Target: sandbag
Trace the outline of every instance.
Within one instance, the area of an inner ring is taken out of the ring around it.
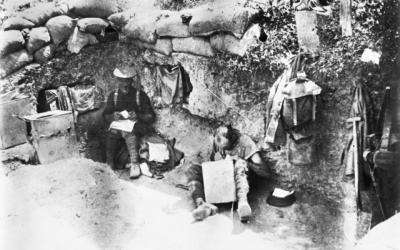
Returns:
[[[17,30],[10,30],[8,31],[0,32],[0,57],[2,57],[6,55],[22,49],[24,48],[25,41],[23,37],[21,32]]]
[[[34,53],[34,60],[40,63],[43,63],[51,59],[54,55],[56,48],[57,47],[53,44],[50,44],[38,50]]]
[[[79,20],[78,19],[77,25],[79,30],[82,32],[94,34],[97,34],[104,33],[104,31],[109,25],[110,24],[106,21],[100,18],[84,18]]]
[[[248,29],[241,39],[239,39],[232,35],[228,34],[221,33],[215,34],[210,38],[210,43],[213,49],[220,51],[238,55],[243,56],[248,49],[253,45],[257,44],[261,33],[261,29],[258,24],[254,24]]]
[[[90,45],[98,43],[98,41],[94,35],[86,33],[79,31],[78,27],[75,27],[74,32],[73,32],[68,40],[67,49],[72,53],[79,53],[81,49],[87,45]]]
[[[25,49],[18,51],[10,54],[0,59],[0,78],[2,78],[10,74],[19,69],[33,60],[33,58],[30,54],[29,55]]]
[[[143,15],[137,15],[133,18],[129,20],[127,24],[123,27],[122,32],[129,39],[137,39],[142,41],[145,42],[154,44],[156,42],[157,38],[155,24],[156,26],[156,15],[153,13],[148,13],[147,15],[141,14]]]
[[[174,52],[180,52],[209,57],[214,56],[214,52],[212,48],[208,39],[197,37],[190,37],[186,38],[173,38],[172,41],[172,47]]]
[[[6,19],[2,25],[2,29],[6,31],[9,30],[21,30],[25,28],[31,28],[35,26],[36,25],[32,22],[21,17],[9,17],[11,18]]]
[[[68,7],[66,4],[46,3],[41,3],[33,7],[25,10],[21,13],[21,17],[30,21],[36,25],[34,26],[39,26],[44,24],[52,17],[66,14],[68,11]]]
[[[48,29],[45,27],[37,27],[39,28],[34,28],[29,32],[27,41],[26,46],[27,51],[32,54],[32,53],[41,48],[47,44],[51,41],[50,35]]]
[[[157,52],[168,56],[171,55],[172,51],[172,43],[171,39],[167,38],[158,39],[157,40],[155,44],[152,44],[144,42],[137,40],[132,43],[136,44],[138,47],[153,50]]]
[[[93,17],[106,18],[112,14],[118,11],[117,4],[118,3],[114,0],[72,0],[69,4],[69,12],[74,15],[82,17]]]
[[[61,16],[54,17],[48,20],[46,24],[46,26],[49,32],[54,44],[57,45],[67,40],[75,27],[76,21],[69,17],[70,16],[63,15],[59,15]]]
[[[193,9],[186,12],[193,17],[192,18],[189,24],[189,32],[194,36],[208,36],[216,32],[228,32],[232,33],[236,37],[240,39],[253,20],[254,17],[257,11],[253,9],[237,6],[233,6],[230,4],[221,4],[216,6],[212,5],[204,5]]]
[[[157,21],[156,24],[156,32],[158,36],[163,37],[190,37],[191,35],[189,31],[189,27],[188,23],[183,23],[182,16],[181,18],[182,13],[178,12],[166,11],[164,11]]]
[[[135,17],[135,13],[131,10],[127,10],[129,11],[119,12],[121,13],[115,13],[111,15],[107,18],[112,24],[115,28],[122,29],[128,22],[131,18]]]

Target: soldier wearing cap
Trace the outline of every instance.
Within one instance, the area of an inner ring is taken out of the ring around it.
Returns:
[[[125,140],[129,154],[130,160],[126,167],[130,169],[130,177],[135,178],[141,175],[139,164],[139,154],[138,150],[140,137],[150,133],[153,131],[152,125],[154,122],[156,117],[149,98],[140,88],[140,84],[137,73],[128,69],[115,68],[113,74],[117,83],[117,89],[111,93],[108,97],[106,106],[103,112],[103,117],[107,123],[108,128],[111,122],[124,119],[128,119],[135,122],[132,132],[127,132],[112,130],[108,131],[106,141],[106,161],[114,170],[115,166],[115,156],[120,145],[121,138]],[[126,111],[129,113],[128,117],[125,117],[121,114]]]

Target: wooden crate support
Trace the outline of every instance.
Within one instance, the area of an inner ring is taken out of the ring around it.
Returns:
[[[352,23],[351,12],[352,0],[341,0],[340,3],[340,23],[343,37],[344,36],[352,36],[352,28],[351,21]]]
[[[67,111],[55,110],[25,117],[23,118],[30,124],[30,128],[32,139],[32,143],[40,163],[45,164],[53,162],[62,159],[74,157],[79,157],[78,144],[76,137],[74,122],[72,111]]]

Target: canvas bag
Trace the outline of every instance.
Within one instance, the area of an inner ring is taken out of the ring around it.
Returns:
[[[293,80],[291,80],[283,90],[284,99],[281,112],[281,117],[284,124],[286,128],[292,128],[303,124],[315,120],[316,107],[317,103],[316,96],[321,93],[321,88],[312,81],[304,77],[298,77]]]

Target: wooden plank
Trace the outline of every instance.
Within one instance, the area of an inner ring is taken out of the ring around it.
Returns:
[[[351,11],[352,1],[350,0],[341,0],[340,3],[340,23],[342,31],[342,35],[345,36],[352,36],[352,26],[351,24],[352,20],[351,15]]]
[[[296,25],[298,41],[300,49],[304,51],[313,53],[318,51],[320,47],[320,41],[319,37],[317,33],[317,26],[318,22],[317,14],[313,11],[296,11],[295,14]]]
[[[204,185],[205,198],[207,202],[212,203],[223,203],[232,202],[236,200],[236,187],[234,179],[234,166],[232,160],[219,160],[221,161],[210,162],[206,162],[202,164],[202,168]]]

